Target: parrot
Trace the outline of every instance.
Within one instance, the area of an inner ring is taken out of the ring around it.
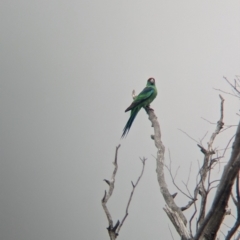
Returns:
[[[123,130],[123,133],[121,138],[126,137],[128,133],[135,118],[142,107],[146,110],[150,109],[149,104],[155,99],[157,95],[157,89],[155,85],[155,79],[153,78],[148,78],[146,86],[139,95],[135,97],[134,101],[132,103],[125,111],[126,112],[131,110],[131,112],[130,117]]]

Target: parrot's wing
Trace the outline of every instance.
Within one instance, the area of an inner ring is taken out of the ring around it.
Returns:
[[[154,93],[154,89],[151,87],[145,87],[141,93],[140,91],[140,94],[136,97],[132,103],[125,111],[126,112],[134,108],[135,107],[140,105],[145,101],[150,98],[153,93]]]

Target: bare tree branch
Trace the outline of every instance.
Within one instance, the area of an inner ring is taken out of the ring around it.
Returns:
[[[239,171],[236,179],[236,202],[233,203],[236,203],[237,213],[237,218],[234,225],[230,230],[227,235],[226,240],[230,240],[231,238],[235,233],[240,225],[240,201],[239,184]]]
[[[197,222],[200,227],[203,221],[204,221],[207,198],[208,192],[205,188],[204,184],[207,177],[207,176],[211,177],[207,174],[209,173],[210,174],[211,169],[210,164],[211,164],[210,160],[212,155],[216,153],[215,152],[212,147],[214,141],[217,135],[218,135],[224,124],[223,121],[223,106],[224,100],[220,94],[219,96],[221,100],[220,109],[220,118],[218,122],[215,130],[212,134],[208,143],[208,145],[207,149],[206,149],[198,144],[197,145],[201,150],[201,151],[204,155],[203,165],[202,166],[199,172],[200,174],[200,179],[199,183],[196,187],[195,192],[199,192],[201,196],[201,201],[199,215]],[[209,180],[210,182],[210,177]]]
[[[234,193],[231,193],[231,197],[235,206],[237,206],[238,203],[236,199],[233,194]]]
[[[197,143],[199,142],[193,138],[188,134],[184,131],[180,129],[177,129],[186,135],[191,139]]]
[[[184,211],[190,207],[197,199],[193,199],[193,200],[188,202],[188,204],[184,207],[179,208],[182,210],[180,211]]]
[[[168,224],[168,227],[172,238],[172,240],[174,240],[174,238],[171,230],[169,226]]]
[[[107,207],[107,203],[109,199],[112,195],[114,189],[115,177],[118,169],[118,165],[117,160],[118,150],[121,146],[119,144],[116,148],[115,155],[115,159],[113,163],[114,165],[114,169],[112,175],[112,177],[110,181],[105,179],[103,180],[108,184],[109,188],[107,193],[107,191],[105,191],[104,196],[102,200],[102,204],[103,208],[108,220],[109,225],[107,228],[109,235],[111,240],[115,240],[119,234],[120,230],[124,223],[128,215],[128,211],[131,203],[134,192],[144,172],[146,158],[140,159],[143,165],[142,168],[140,175],[137,180],[135,184],[132,181],[132,189],[127,205],[125,214],[121,222],[118,220],[114,226],[113,223],[112,217]]]
[[[182,239],[181,240],[215,240],[219,231],[229,240],[230,240],[237,230],[240,225],[240,198],[239,179],[237,179],[236,194],[236,199],[232,196],[237,209],[237,217],[234,226],[230,229],[226,235],[219,229],[225,216],[231,214],[231,209],[228,209],[228,205],[229,198],[232,193],[232,186],[240,168],[240,121],[239,123],[232,149],[232,153],[230,158],[225,167],[220,181],[216,180],[212,181],[211,173],[215,166],[219,166],[222,162],[221,158],[223,158],[233,138],[230,139],[225,149],[219,151],[213,144],[218,134],[232,127],[227,125],[223,128],[224,108],[224,98],[219,94],[221,100],[220,107],[220,117],[217,123],[213,123],[205,119],[203,119],[217,126],[212,133],[206,146],[202,143],[207,134],[207,132],[202,139],[198,141],[185,132],[179,129],[181,131],[194,141],[196,142],[204,156],[202,165],[199,170],[196,180],[196,186],[192,195],[188,189],[189,175],[185,184],[183,181],[188,193],[183,192],[177,185],[175,180],[178,168],[174,177],[171,168],[171,156],[170,159],[170,166],[166,167],[170,174],[173,183],[178,190],[186,196],[191,199],[186,206],[180,207],[176,205],[174,198],[177,194],[170,194],[169,190],[165,181],[164,170],[164,158],[165,148],[161,139],[161,132],[159,123],[153,109],[148,106],[145,109],[148,115],[154,129],[154,134],[150,136],[154,140],[157,150],[156,163],[157,167],[156,171],[159,185],[166,204],[164,210]],[[108,216],[107,211],[105,210],[109,223],[108,231],[112,230],[116,236],[110,240],[115,240],[122,226],[128,215],[128,211],[134,191],[143,173],[145,160],[144,159],[142,171],[136,183],[132,183],[132,191],[129,198],[125,214],[121,222],[117,221],[117,223],[113,226],[112,218]],[[233,84],[223,77],[233,89],[235,94],[223,92],[240,98],[240,79],[235,79]],[[217,188],[212,205],[208,213],[206,215],[206,206],[209,193],[213,188]],[[189,221],[189,231],[186,225],[187,221],[183,211],[191,207],[194,204],[194,211]],[[105,193],[102,202],[109,199],[112,193],[110,191],[112,184],[114,189],[114,181],[104,180],[109,186],[109,191]],[[199,214],[196,220],[196,233],[194,238],[192,232],[192,221],[198,212]],[[198,211],[196,202],[199,193],[200,197],[200,209]],[[135,91],[132,91],[132,97],[135,98]],[[218,181],[219,184],[213,184]]]
[[[164,156],[165,148],[161,140],[161,135],[160,126],[156,116],[153,110],[147,109],[146,110],[149,116],[149,120],[150,120],[154,129],[154,133],[155,134],[150,137],[154,140],[157,151],[157,155],[156,159],[157,169],[156,169],[158,181],[160,188],[160,190],[165,200],[166,204],[164,211],[165,211],[175,227],[182,239],[185,240],[191,239],[191,236],[186,226],[187,221],[180,208],[176,205],[174,200],[168,189],[167,185],[165,181],[164,170]]]
[[[186,240],[188,239],[192,239],[188,230],[182,220],[181,217],[167,205],[165,205],[165,208],[163,208],[166,213],[173,224],[178,232],[182,239]]]
[[[235,86],[224,76],[223,78],[227,81],[230,86],[240,95],[240,91],[238,90],[236,86],[236,82],[235,81]]]
[[[202,142],[207,135],[208,133],[208,131],[207,131],[200,141],[200,142],[202,146]]]
[[[238,76],[237,75],[237,79],[238,80],[234,79],[234,84],[232,84],[224,75],[223,77],[228,84],[232,87],[233,91],[233,93],[231,93],[224,91],[220,89],[215,89],[214,87],[214,89],[223,93],[228,94],[235,97],[239,98],[240,96],[240,91],[238,89],[240,86],[239,84],[240,80]]]
[[[216,90],[229,95],[239,98],[239,96],[238,96],[235,94],[234,94],[224,91],[223,90],[214,88],[214,90]]]
[[[145,162],[147,159],[145,158],[141,159],[140,157],[141,162],[142,160],[143,167],[142,165],[142,170],[139,177],[138,178],[135,184],[134,185],[132,181],[132,186],[133,188],[129,198],[128,203],[126,209],[125,215],[122,220],[118,228],[117,229],[116,233],[118,234],[122,226],[128,215],[128,210],[133,196],[135,189],[137,186],[143,174],[145,166]]]
[[[192,161],[189,168],[189,175],[188,173],[187,183],[186,181],[185,185],[188,191],[188,185],[190,177],[192,165]]]
[[[180,189],[182,188],[179,188],[175,181],[176,175],[177,175],[177,171],[178,171],[179,167],[178,168],[175,174],[175,176],[172,175],[171,163],[171,159],[170,152],[169,153],[169,159],[170,163],[169,164],[169,168],[166,164],[165,166],[169,172],[170,176],[175,187],[184,195],[188,198],[192,200],[193,200],[193,198],[185,193],[185,192]]]
[[[194,203],[194,211],[189,221],[189,228],[191,235],[193,235],[192,232],[192,221],[197,212],[197,208],[195,200]],[[197,230],[197,225],[196,228]]]
[[[120,145],[119,144],[116,148],[115,155],[115,159],[113,163],[114,164],[114,168],[112,176],[110,181],[108,180],[103,180],[109,185],[108,194],[106,191],[102,200],[102,206],[107,217],[109,225],[107,229],[111,240],[115,240],[117,237],[116,228],[119,224],[119,221],[117,221],[116,225],[113,226],[113,221],[110,213],[107,207],[107,203],[112,194],[114,189],[115,177],[117,172],[118,166],[117,162],[118,150],[120,147]]]
[[[234,180],[238,173],[240,165],[240,123],[239,123],[234,143],[233,142],[232,154],[229,161],[225,167],[224,171],[222,175],[221,180],[219,185],[211,207],[207,215],[199,229],[194,239],[215,239],[217,233],[225,215],[227,205],[231,192]]]

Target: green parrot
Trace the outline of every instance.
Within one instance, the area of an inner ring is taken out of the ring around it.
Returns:
[[[157,90],[155,84],[155,79],[153,78],[149,78],[147,81],[147,85],[139,95],[135,97],[134,101],[132,103],[125,111],[126,112],[131,110],[130,118],[129,119],[123,130],[123,133],[121,138],[125,137],[128,133],[135,118],[142,107],[146,109],[150,109],[149,104],[155,99],[157,95]]]

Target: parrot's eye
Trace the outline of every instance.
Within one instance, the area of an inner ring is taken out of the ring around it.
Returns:
[[[155,79],[153,78],[149,78],[149,80],[148,81],[153,84],[155,83]]]
[[[148,81],[150,84],[154,85],[155,83],[155,79],[153,78],[149,78]]]

